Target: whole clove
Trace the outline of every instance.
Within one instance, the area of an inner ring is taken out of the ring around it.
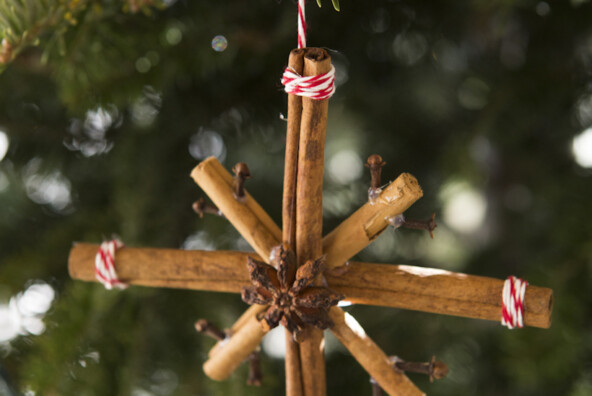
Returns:
[[[195,322],[195,329],[199,332],[209,336],[214,339],[218,341],[222,341],[227,338],[227,334],[222,330],[212,323],[205,319],[201,319]]]
[[[435,379],[441,379],[445,378],[449,370],[446,364],[438,360],[437,362],[434,355],[429,362],[408,362],[401,359],[396,356],[394,356],[389,359],[395,369],[405,372],[410,372],[424,374],[428,375],[431,383]]]
[[[215,205],[207,203],[203,197],[196,201],[192,204],[192,208],[194,212],[198,214],[200,218],[203,218],[204,214],[212,214],[217,216],[224,217],[223,213],[218,209]]]
[[[245,181],[251,177],[250,171],[246,163],[242,162],[238,162],[232,169],[235,174],[234,189],[234,194],[235,198],[239,200],[243,200],[245,196],[244,185]]]

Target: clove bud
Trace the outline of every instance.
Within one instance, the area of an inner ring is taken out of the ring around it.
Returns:
[[[199,332],[209,336],[213,338],[218,341],[222,341],[227,338],[227,334],[212,323],[205,319],[201,319],[195,322],[195,329]]]
[[[406,219],[404,215],[400,214],[389,219],[388,220],[389,224],[396,229],[402,227],[406,228],[413,229],[425,230],[429,232],[431,238],[434,239],[433,231],[437,226],[435,219],[435,213],[433,213],[430,219],[424,220]]]
[[[202,197],[193,203],[192,206],[194,212],[198,214],[200,218],[204,218],[203,217],[205,213],[213,214],[222,217],[224,217],[223,213],[213,204],[206,203],[205,199]]]
[[[251,177],[250,171],[246,163],[242,162],[238,162],[232,169],[235,174],[234,189],[235,189],[234,194],[235,198],[240,201],[244,200],[245,195],[244,186],[245,180]]]
[[[380,195],[381,190],[381,171],[382,167],[387,163],[383,161],[381,156],[377,154],[372,154],[374,155],[369,156],[365,165],[370,170],[371,176],[371,185],[369,189],[368,194],[370,202],[374,202],[376,198]]]
[[[395,369],[405,372],[410,372],[424,374],[428,374],[431,383],[435,379],[441,379],[445,378],[449,370],[446,364],[440,361],[436,361],[434,355],[429,362],[407,362],[395,356],[388,358]]]

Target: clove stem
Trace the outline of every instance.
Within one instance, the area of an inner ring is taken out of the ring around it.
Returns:
[[[262,370],[261,371],[260,352],[258,351],[254,351],[248,356],[249,362],[249,372],[247,381],[247,385],[254,386],[261,386],[263,377]]]
[[[428,375],[431,383],[435,379],[441,379],[445,378],[449,370],[446,364],[440,361],[437,362],[434,355],[429,362],[407,362],[395,356],[389,358],[395,368],[403,372],[410,372]]]
[[[433,236],[433,231],[437,226],[435,219],[435,213],[433,213],[429,220],[425,220],[405,219],[401,226],[411,229],[426,230],[429,232],[431,238],[433,239],[434,235]]]
[[[209,336],[214,339],[218,341],[222,341],[227,338],[227,334],[215,325],[209,321],[205,319],[199,319],[195,324],[195,329],[199,332]]]

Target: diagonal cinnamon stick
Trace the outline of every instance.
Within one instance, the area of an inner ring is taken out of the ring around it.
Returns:
[[[390,395],[395,396],[422,396],[425,394],[420,390],[403,374],[393,369],[388,357],[366,334],[363,329],[353,317],[337,307],[332,307],[329,313],[331,318],[335,324],[330,330],[336,337],[349,351],[379,385],[383,389]]]
[[[212,356],[204,363],[203,368],[204,372],[212,379],[220,381],[225,379],[258,347],[265,332],[257,319],[253,316],[241,327],[237,333],[225,341],[223,348],[224,353],[217,353]]]
[[[416,201],[422,197],[423,193],[415,177],[407,173],[403,173],[385,188],[375,201],[366,203],[338,226],[323,239],[323,251],[327,256],[327,269],[334,268],[343,264],[368,245],[388,227],[388,219],[404,212]]]
[[[314,260],[322,255],[322,194],[324,163],[324,153],[327,117],[328,113],[328,100],[314,100],[303,96],[302,101],[302,113],[298,154],[298,164],[296,190],[296,251],[299,265],[303,264],[308,260]],[[300,356],[304,395],[309,396],[324,396],[326,392],[326,379],[324,359],[323,331],[309,326],[303,332],[300,344]],[[304,76],[310,76],[322,74],[329,72],[331,68],[331,59],[327,52],[318,48],[308,48],[304,60]]]
[[[192,171],[191,175],[195,181],[206,193],[214,203],[232,224],[262,258],[268,263],[272,248],[280,243],[282,233],[272,219],[246,191],[244,199],[240,202],[234,198],[234,183],[232,175],[223,167],[215,157],[210,157],[203,161]]]
[[[283,243],[288,245],[292,250],[296,251],[296,189],[298,165],[298,155],[302,110],[302,98],[296,95],[288,94],[288,112],[284,176],[284,182],[282,206],[282,235]],[[286,352],[285,356],[286,396],[303,396],[303,390],[299,343],[295,342],[291,333],[286,328],[285,332]],[[299,75],[303,75],[305,49],[295,49],[290,52],[288,64],[291,69]],[[287,279],[292,279],[296,268],[292,268]]]

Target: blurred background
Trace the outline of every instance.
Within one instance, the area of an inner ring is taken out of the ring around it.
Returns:
[[[283,334],[270,333],[263,344],[264,385],[260,388],[245,386],[247,367],[241,367],[230,380],[220,383],[207,379],[200,368],[213,341],[195,332],[193,323],[205,317],[222,327],[229,327],[246,307],[238,295],[136,287],[109,292],[99,285],[69,279],[66,259],[73,241],[98,243],[116,233],[128,246],[250,250],[228,221],[212,216],[201,219],[191,211],[192,202],[204,195],[188,176],[192,168],[206,157],[214,155],[229,169],[238,161],[247,161],[253,175],[246,188],[280,224],[286,98],[279,81],[290,50],[296,46],[296,5],[294,1],[84,1],[12,0],[0,4],[1,62],[0,80],[0,395],[283,395]],[[428,218],[435,210],[438,224],[433,241],[426,232],[391,228],[356,258],[361,261],[417,265],[503,279],[512,274],[555,291],[553,326],[548,330],[529,328],[510,331],[496,323],[386,308],[355,306],[347,308],[385,352],[412,361],[426,361],[433,355],[450,365],[449,377],[431,384],[425,376],[409,375],[428,395],[592,395],[592,206],[592,7],[586,0],[469,2],[400,1],[342,2],[339,13],[325,0],[322,8],[308,2],[308,45],[328,48],[337,71],[337,91],[329,106],[324,194],[324,229],[329,231],[365,202],[370,177],[363,165],[369,154],[379,153],[387,163],[382,173],[385,181],[405,171],[417,176],[425,195],[405,214],[414,218]],[[328,395],[371,395],[368,375],[334,338],[327,337]]]

